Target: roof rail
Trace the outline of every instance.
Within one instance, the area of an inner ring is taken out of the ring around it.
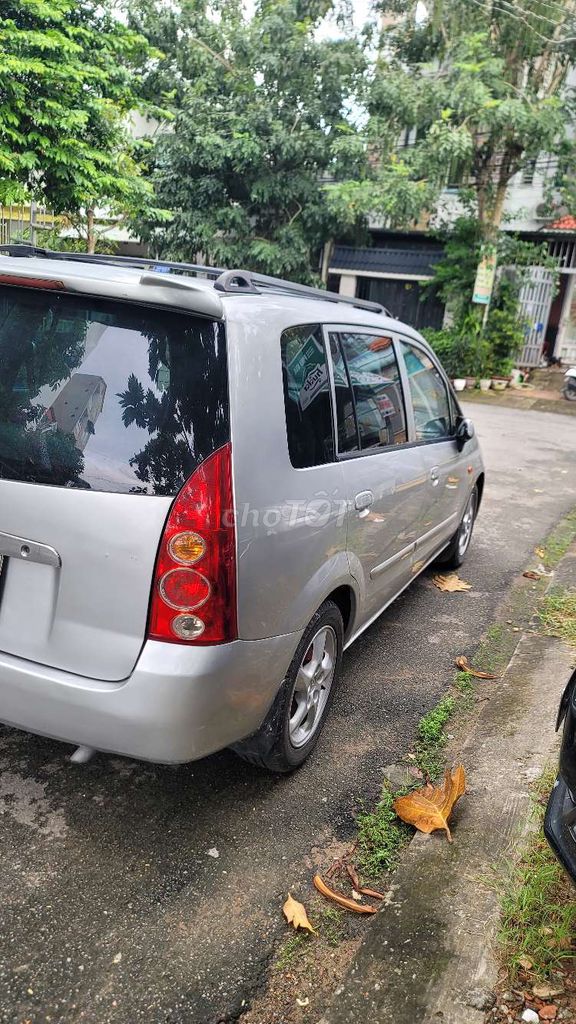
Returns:
[[[85,263],[92,263],[135,268],[153,268],[158,272],[169,272],[174,271],[194,274],[214,280],[214,286],[218,291],[229,294],[257,294],[264,290],[289,295],[294,295],[341,304],[346,304],[380,314],[393,315],[381,304],[325,290],[246,270],[229,270],[198,264],[140,257],[80,253],[52,250],[25,243],[6,243],[0,245],[0,253],[14,257],[36,257]]]

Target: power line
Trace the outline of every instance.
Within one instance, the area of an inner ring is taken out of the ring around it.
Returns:
[[[562,19],[559,18],[555,19],[550,18],[544,15],[539,14],[534,11],[530,11],[515,5],[507,0],[492,0],[493,4],[496,9],[507,8],[506,13],[515,13],[521,11],[527,17],[532,17],[556,27],[562,23]],[[501,8],[497,7],[500,3]]]
[[[520,15],[499,9],[501,14],[515,20],[519,23],[526,25],[534,35],[544,42],[549,44],[551,41],[549,37],[545,36],[536,29],[524,18]],[[486,6],[484,0],[471,0],[486,13],[491,13]]]

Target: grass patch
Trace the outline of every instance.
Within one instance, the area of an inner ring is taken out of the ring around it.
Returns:
[[[277,970],[285,970],[291,966],[304,955],[306,948],[309,943],[311,937],[309,933],[302,931],[294,931],[284,942],[279,952],[275,966]]]
[[[473,688],[473,682],[474,678],[471,672],[464,671],[457,671],[454,681],[454,687],[461,695],[467,695],[471,693]]]
[[[393,809],[394,794],[385,789],[379,802],[374,811],[360,814],[357,819],[358,833],[357,841],[358,847],[357,863],[360,871],[371,878],[377,878],[395,865],[399,851],[409,834],[397,817]]]
[[[514,632],[512,628],[502,623],[494,623],[488,629],[473,659],[474,664],[478,669],[496,674],[505,669],[518,642],[518,634]]]
[[[539,614],[543,629],[546,634],[562,639],[572,646],[576,647],[576,591],[572,590],[558,589],[550,592],[544,599]]]
[[[521,960],[532,962],[531,970],[538,978],[545,979],[566,960],[574,956],[573,940],[576,927],[576,902],[573,898],[572,884],[544,838],[542,828],[546,800],[553,782],[553,775],[547,772],[539,783],[533,813],[536,829],[529,837],[527,847],[519,864],[514,870],[502,904],[502,916],[499,934],[501,956],[511,981],[515,980],[522,966]]]
[[[441,772],[443,765],[442,751],[446,742],[444,727],[454,712],[457,704],[457,698],[447,693],[427,715],[420,719],[415,749],[416,757],[416,764],[426,778],[436,778]]]
[[[571,544],[576,537],[576,510],[565,517],[551,533],[542,547],[544,551],[543,563],[550,568],[555,567],[568,550]]]
[[[344,918],[345,912],[334,907],[327,905],[322,907],[317,911],[312,914],[314,926],[330,946],[337,947],[345,936],[345,922]]]

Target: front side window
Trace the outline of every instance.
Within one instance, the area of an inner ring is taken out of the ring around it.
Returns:
[[[333,426],[328,368],[322,333],[319,325],[291,327],[282,334],[281,343],[282,365],[288,445],[291,462],[295,468],[305,468],[331,462],[334,458]]]
[[[0,478],[41,484],[134,494],[174,495],[198,464],[229,439],[228,389],[224,330],[222,324],[176,312],[88,297],[9,286],[0,288]]]
[[[449,396],[445,382],[440,372],[428,355],[422,349],[402,341],[401,346],[408,375],[415,422],[416,440],[422,441],[435,440],[451,437],[453,433]]]
[[[403,444],[408,440],[400,374],[391,337],[359,332],[339,332],[331,335],[331,350],[338,346],[343,358],[352,395],[358,431],[359,445],[362,451]],[[351,430],[346,428],[346,419],[340,412],[342,404],[337,397],[338,435],[351,436]],[[335,387],[338,396],[337,368],[335,364]]]

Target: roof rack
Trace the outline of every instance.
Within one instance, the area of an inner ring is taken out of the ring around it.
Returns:
[[[214,280],[214,286],[218,291],[229,294],[259,294],[264,290],[289,295],[294,295],[331,302],[338,304],[342,303],[388,316],[392,315],[384,306],[378,303],[342,295],[319,288],[304,285],[265,275],[244,270],[230,270],[197,264],[139,257],[76,253],[46,249],[27,243],[7,243],[0,245],[0,253],[13,257],[38,257],[84,263],[91,263],[136,268],[152,268],[158,272],[173,272],[188,273]]]

